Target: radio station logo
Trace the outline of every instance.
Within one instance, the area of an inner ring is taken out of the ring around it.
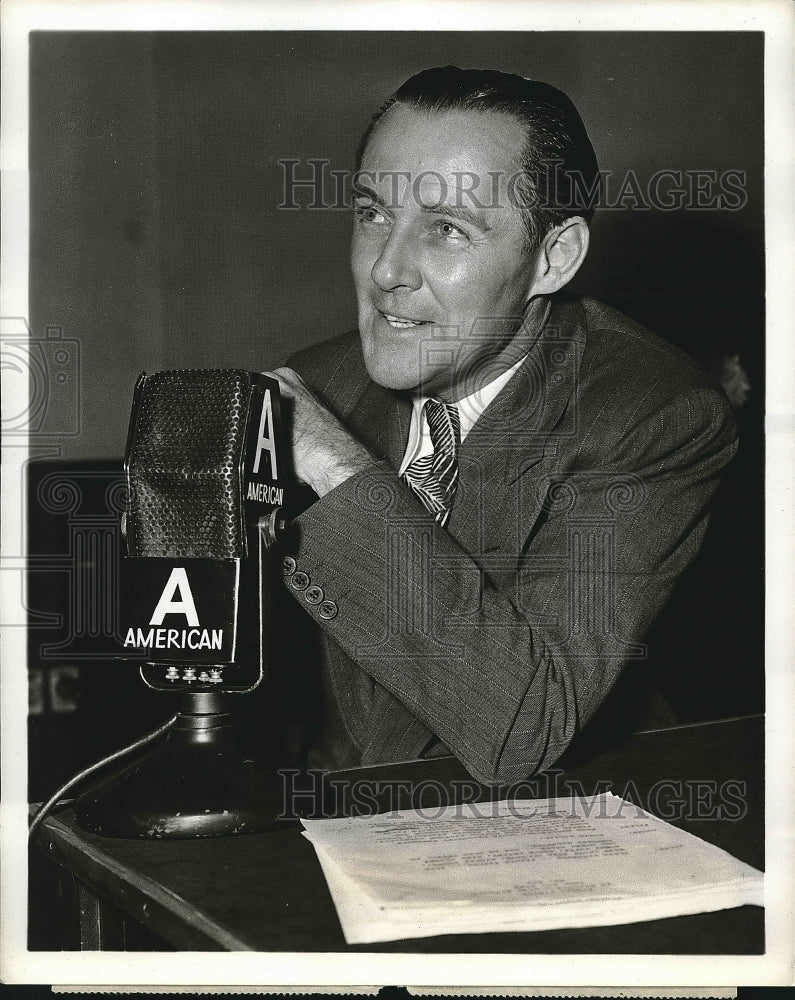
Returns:
[[[249,481],[248,485],[246,499],[277,506],[281,506],[283,502],[283,488]]]
[[[263,401],[256,438],[254,442],[253,453],[254,457],[251,476],[263,476],[266,472],[260,470],[264,453],[268,458],[270,470],[270,478],[274,481],[278,480],[278,475],[272,397],[270,388],[264,390]],[[282,506],[284,489],[273,484],[249,480],[246,487],[246,500],[277,506]]]
[[[201,627],[193,595],[186,571],[183,567],[174,567],[150,618],[148,631],[140,627],[129,627],[124,640],[124,647],[164,649],[222,650],[224,628],[209,629]],[[178,628],[163,626],[165,616],[171,614],[184,615],[188,627]]]

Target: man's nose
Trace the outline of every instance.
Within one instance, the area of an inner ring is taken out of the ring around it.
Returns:
[[[422,286],[422,275],[418,265],[416,249],[408,233],[402,233],[393,228],[379,256],[373,266],[371,273],[373,280],[378,287],[385,291],[403,287],[415,290]]]

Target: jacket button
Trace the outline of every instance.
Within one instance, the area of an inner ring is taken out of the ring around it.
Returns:
[[[338,613],[338,608],[335,602],[331,601],[324,601],[319,606],[318,610],[320,617],[326,620],[330,620],[336,617]]]
[[[310,583],[310,579],[309,575],[302,571],[297,571],[290,578],[290,584],[293,589],[297,591],[302,591],[306,589]]]
[[[289,576],[293,574],[296,570],[297,566],[296,560],[290,556],[284,556],[282,563],[282,568],[284,575]]]
[[[308,587],[304,593],[304,597],[307,603],[313,605],[317,605],[321,603],[325,595],[323,589],[319,586],[313,585]]]

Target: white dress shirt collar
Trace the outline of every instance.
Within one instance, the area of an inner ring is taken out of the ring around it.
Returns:
[[[524,362],[526,355],[512,366],[486,385],[456,403],[459,412],[462,443],[477,420]],[[433,452],[428,425],[423,412],[424,404],[430,396],[418,396],[413,397],[413,406],[411,426],[407,446],[399,472],[401,476],[409,464],[417,459]]]

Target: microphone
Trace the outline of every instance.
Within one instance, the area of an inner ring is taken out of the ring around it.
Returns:
[[[190,838],[256,832],[274,827],[282,811],[277,778],[237,745],[225,696],[250,692],[262,681],[267,665],[271,565],[284,518],[286,456],[282,453],[279,384],[274,378],[239,370],[175,370],[141,374],[135,388],[125,458],[128,497],[122,523],[124,550],[121,562],[119,658],[139,662],[142,679],[155,691],[177,692],[181,708],[167,738],[78,798],[76,818],[86,828],[105,837]]]
[[[265,577],[267,551],[284,523],[280,515],[284,499],[283,456],[278,455],[277,428],[281,428],[278,381],[265,376],[237,370],[193,370],[142,374],[135,389],[125,463],[129,499],[122,526],[127,550],[121,564],[121,629],[124,657],[147,661],[141,670],[145,682],[155,689],[249,691],[263,678],[269,591]]]

